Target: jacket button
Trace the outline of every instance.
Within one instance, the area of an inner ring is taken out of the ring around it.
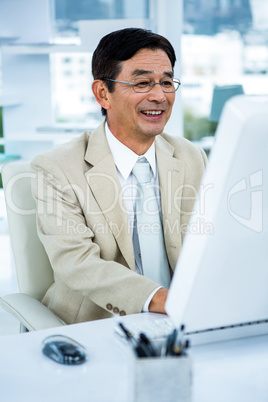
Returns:
[[[119,313],[119,309],[116,307],[114,307],[113,310],[114,313],[117,314]]]
[[[119,314],[121,316],[127,315],[125,314],[127,313],[123,310],[121,310]]]
[[[113,307],[112,304],[108,303],[106,306],[106,307],[108,310],[112,310]]]

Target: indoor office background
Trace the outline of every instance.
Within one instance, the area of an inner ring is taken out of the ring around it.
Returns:
[[[102,119],[99,107],[90,91],[92,79],[90,71],[91,56],[98,39],[110,31],[127,26],[139,26],[153,30],[167,37],[174,45],[177,55],[175,74],[182,82],[176,101],[172,118],[166,129],[197,142],[208,152],[212,148],[218,118],[212,112],[214,87],[224,87],[241,88],[245,94],[268,94],[268,0],[135,0],[35,0],[0,0],[0,165],[19,158],[29,160],[37,154],[65,141],[87,129],[94,129]],[[1,188],[0,196],[0,295],[17,291],[15,272],[7,224],[3,192]],[[0,313],[0,335],[19,332],[19,324],[1,308]]]

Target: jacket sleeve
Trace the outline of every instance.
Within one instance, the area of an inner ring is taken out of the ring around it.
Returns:
[[[45,156],[39,156],[31,163],[36,176],[32,184],[32,191],[36,202],[37,214],[37,228],[39,237],[45,248],[52,266],[54,273],[55,282],[62,282],[71,292],[77,292],[84,297],[87,297],[97,305],[103,309],[110,312],[110,306],[118,306],[118,309],[130,314],[141,312],[146,299],[158,285],[146,277],[139,275],[134,271],[123,265],[124,261],[118,249],[115,239],[108,230],[105,243],[100,244],[96,239],[95,228],[90,226],[90,222],[86,220],[81,203],[78,196],[79,190],[70,182],[60,166],[52,160]]]

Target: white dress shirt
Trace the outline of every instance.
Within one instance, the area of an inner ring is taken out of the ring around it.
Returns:
[[[125,211],[128,215],[132,236],[133,239],[134,220],[135,216],[134,211],[137,192],[137,180],[132,171],[135,164],[140,158],[145,157],[149,162],[151,169],[151,183],[154,187],[156,197],[160,208],[160,194],[158,172],[155,151],[155,146],[154,142],[144,155],[139,156],[136,154],[117,139],[111,132],[106,121],[105,127],[106,137],[114,160],[122,190],[125,206]],[[139,251],[134,248],[135,260],[135,268],[137,273],[142,274],[142,266],[141,261],[137,256]],[[144,304],[143,311],[148,311],[151,300],[154,295],[161,287],[157,287],[150,295]]]

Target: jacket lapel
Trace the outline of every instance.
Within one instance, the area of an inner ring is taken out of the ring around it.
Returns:
[[[121,187],[112,155],[106,139],[104,123],[91,134],[84,159],[92,166],[85,174],[86,179],[93,194],[117,242],[118,246],[130,269],[135,270],[135,263],[132,240],[128,216],[123,210],[124,201],[122,196]]]
[[[163,226],[166,250],[171,268],[174,270],[176,265],[177,260],[181,244],[180,215],[181,215],[181,201],[185,170],[184,162],[174,157],[173,156],[175,148],[162,137],[158,136],[156,139],[156,155],[158,167],[161,198],[161,204],[163,220]]]
[[[85,157],[85,160],[92,166],[85,173],[85,177],[94,196],[117,242],[118,246],[128,265],[131,269],[135,271],[135,262],[131,232],[127,214],[123,211],[121,206],[124,205],[121,188],[113,158],[108,145],[104,129],[104,122],[90,135]],[[173,157],[174,153],[174,147],[161,136],[157,136],[155,141],[160,187],[164,234],[167,253],[171,268],[175,269],[181,243],[180,221],[181,209],[181,199],[184,180],[184,174],[185,168],[184,163],[178,159]]]

